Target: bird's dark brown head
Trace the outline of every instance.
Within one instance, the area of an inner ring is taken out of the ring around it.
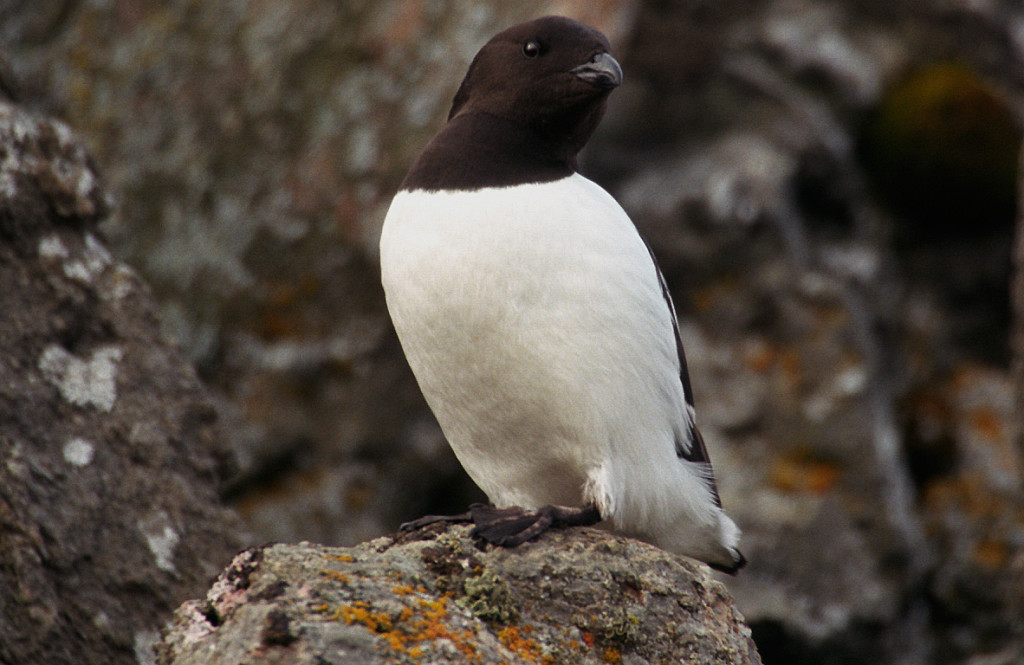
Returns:
[[[469,113],[486,113],[512,122],[557,145],[558,151],[571,159],[583,146],[596,128],[603,114],[608,94],[622,82],[622,72],[618,63],[610,54],[610,43],[602,33],[580,22],[563,17],[549,16],[517,25],[500,32],[485,44],[475,57],[454,99],[448,120]]]

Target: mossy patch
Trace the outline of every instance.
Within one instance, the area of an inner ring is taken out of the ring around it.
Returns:
[[[519,612],[509,585],[503,578],[491,571],[485,569],[480,575],[466,579],[463,585],[465,596],[458,601],[478,618],[486,622],[507,624],[517,619]]]
[[[592,617],[585,626],[581,626],[586,640],[590,646],[597,644],[607,648],[613,648],[617,650],[626,650],[636,646],[643,641],[643,637],[640,619],[628,612],[602,612]]]
[[[924,66],[890,87],[870,117],[861,136],[861,152],[867,174],[886,203],[906,222],[902,235],[909,241],[932,238],[975,237],[1012,224],[1016,205],[1015,198],[1021,130],[1008,104],[993,86],[973,70],[960,63],[946,62]]]

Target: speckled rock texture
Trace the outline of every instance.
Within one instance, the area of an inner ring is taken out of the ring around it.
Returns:
[[[1014,446],[1014,432],[1024,431],[1024,369],[1016,393],[1009,369],[1009,253],[1014,224],[1005,207],[1024,104],[1024,8],[1018,0],[707,0],[563,2],[258,0],[78,1],[0,1],[1,91],[15,74],[26,101],[60,113],[90,145],[121,204],[104,224],[113,247],[152,283],[165,322],[209,382],[239,466],[229,496],[265,540],[352,544],[378,536],[423,513],[457,512],[477,498],[420,397],[387,322],[374,259],[379,222],[408,163],[440,124],[469,59],[488,36],[515,21],[549,11],[580,16],[610,34],[627,82],[611,96],[607,118],[582,157],[583,170],[619,199],[656,251],[681,317],[698,411],[727,508],[743,529],[750,566],[729,583],[766,663],[1003,664],[1023,663],[1024,443]],[[1024,368],[1023,333],[1015,349]]]
[[[214,429],[215,413],[189,364],[177,350],[161,340],[152,295],[134,271],[111,256],[96,227],[110,208],[106,191],[87,151],[66,125],[0,101],[0,662],[7,664],[153,663],[151,647],[173,607],[199,592],[244,542],[238,518],[220,505],[216,490],[223,477],[226,456]]]
[[[163,330],[180,342],[211,389],[240,469],[231,492],[247,521],[267,539],[353,544],[386,532],[418,513],[459,510],[479,496],[454,459],[419,394],[390,327],[376,266],[378,232],[392,195],[412,161],[447,113],[454,91],[476,49],[498,29],[542,13],[569,13],[616,33],[624,27],[630,1],[479,2],[475,0],[288,0],[197,0],[89,2],[0,2],[0,49],[7,49],[25,99],[65,117],[83,135],[120,202],[103,226],[114,250],[142,273],[159,300]]]
[[[174,623],[157,648],[160,665],[231,665],[254,662],[323,665],[395,663],[553,664],[609,664],[686,663],[690,665],[756,665],[761,662],[747,628],[723,584],[712,578],[707,567],[633,540],[589,528],[550,533],[515,549],[478,548],[468,536],[468,527],[439,525],[417,533],[382,538],[351,548],[332,548],[308,544],[271,546],[242,552],[202,599],[187,602],[176,611]]]
[[[623,49],[625,78],[583,164],[621,201],[653,246],[674,293],[694,386],[698,417],[717,470],[724,504],[744,530],[744,547],[751,564],[729,585],[767,663],[1016,663],[1024,660],[1020,598],[1024,598],[1024,459],[1013,438],[1024,412],[1009,373],[1009,280],[1024,96],[1024,52],[1019,38],[1024,12],[1017,2],[725,2],[642,3]]]
[[[1024,404],[1024,148],[1020,155],[1018,194],[1017,227],[1013,251],[1014,279],[1011,292],[1012,304],[1014,312],[1014,322],[1011,341],[1013,353],[1014,404]],[[1020,455],[1024,458],[1024,417],[1016,423],[1014,433]]]

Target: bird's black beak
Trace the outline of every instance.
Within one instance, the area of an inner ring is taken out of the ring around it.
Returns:
[[[616,59],[606,52],[602,52],[595,55],[590,61],[571,70],[572,74],[585,81],[599,88],[610,90],[620,85],[623,79],[622,69]]]

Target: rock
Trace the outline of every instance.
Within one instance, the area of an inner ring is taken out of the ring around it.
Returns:
[[[1011,287],[1011,305],[1013,309],[1013,326],[1011,331],[1012,371],[1015,388],[1015,404],[1024,404],[1024,148],[1020,155],[1018,190],[1018,205],[1016,231],[1013,252],[1014,278]],[[1015,438],[1022,458],[1024,458],[1024,413],[1018,413],[1013,425]]]
[[[1021,499],[1024,458],[1014,440],[1014,421],[1020,418],[1020,402],[1015,401],[1013,385],[1006,372],[978,365],[964,366],[930,393],[940,397],[938,413],[944,417],[931,425],[939,437],[955,441],[955,463],[949,471],[932,476],[922,483],[920,509],[925,526],[937,548],[937,559],[928,590],[944,630],[935,632],[938,648],[951,662],[964,661],[979,653],[994,654],[991,663],[1024,663],[1024,628],[1020,621],[1024,591],[1024,505]]]
[[[1008,185],[1014,178],[1007,157],[1019,151],[1024,68],[1011,31],[1020,11],[996,5],[892,2],[868,8],[861,2],[643,3],[623,47],[626,78],[586,155],[584,168],[608,186],[650,241],[676,298],[701,423],[718,476],[724,504],[744,530],[744,549],[751,564],[729,584],[766,662],[966,663],[978,659],[1015,663],[1024,648],[1017,613],[1024,542],[1018,519],[1024,509],[1021,458],[1008,443],[1015,412],[1007,388]],[[944,212],[912,219],[885,194],[910,184],[931,201],[918,212]],[[916,172],[895,177],[885,164],[920,164]],[[920,113],[908,119],[899,108],[910,101],[929,114]],[[964,26],[963,38],[950,40],[949,20]],[[937,166],[933,149],[950,162]]]
[[[156,648],[162,665],[225,665],[251,662],[284,663],[510,663],[618,663],[757,664],[761,662],[747,629],[722,583],[714,580],[705,566],[633,540],[589,528],[552,532],[515,549],[478,548],[468,536],[469,527],[437,525],[421,532],[377,539],[352,548],[333,548],[303,543],[246,550],[224,571],[203,600],[188,601],[176,611],[174,623]]]
[[[632,1],[516,3],[300,0],[281,3],[175,0],[157,6],[147,0],[122,0],[117,3],[0,3],[0,32],[27,100],[60,113],[86,138],[121,204],[103,226],[115,251],[137,269],[155,290],[165,331],[178,340],[211,388],[240,470],[229,490],[238,508],[264,539],[353,544],[379,535],[424,512],[453,512],[481,498],[450,452],[417,389],[390,329],[376,268],[376,237],[391,197],[413,158],[444,120],[456,88],[474,52],[497,30],[540,13],[570,13],[617,34]]]
[[[943,234],[919,234],[932,219],[911,220],[884,190],[905,163],[924,165],[915,190],[929,196],[928,152],[940,145],[900,122],[881,123],[907,150],[879,156],[877,116],[889,100],[920,95],[914,71],[945,71],[952,60],[981,100],[1001,99],[996,119],[1024,110],[1019,7],[1013,2],[951,0],[715,2],[514,3],[302,0],[267,3],[120,0],[116,3],[0,2],[0,24],[12,71],[0,62],[0,91],[61,111],[89,141],[124,204],[104,225],[114,243],[154,285],[164,319],[210,382],[240,468],[230,495],[262,538],[347,544],[378,536],[425,512],[457,512],[476,497],[423,402],[387,323],[374,263],[376,227],[408,163],[439,124],[466,59],[496,29],[537,12],[579,12],[611,34],[627,76],[583,159],[584,171],[614,192],[651,243],[671,286],[683,325],[697,405],[726,506],[743,528],[750,566],[729,583],[768,662],[997,663],[1020,661],[1020,495],[1019,458],[1008,457],[1003,438],[1024,411],[1024,369],[1018,371],[1019,396],[1007,399],[1010,220],[946,219]],[[120,365],[112,349],[101,347],[84,354],[47,354],[47,380],[68,392],[74,377]],[[988,179],[989,159],[959,161],[942,149],[955,189],[980,190],[956,178],[961,165],[981,164],[977,184],[1006,183],[1005,168]],[[964,141],[962,122],[933,127],[954,146]],[[79,396],[84,408],[103,409],[108,391]],[[1024,368],[1024,314],[1018,314],[1017,365]],[[996,142],[1010,152],[1013,135],[994,126]],[[68,457],[87,460],[89,448],[73,443]],[[941,117],[942,103],[915,100]]]
[[[225,476],[227,455],[216,433],[214,412],[194,372],[178,350],[161,340],[153,295],[134,271],[110,254],[96,226],[110,211],[107,191],[85,148],[66,125],[0,101],[0,328],[0,590],[0,663],[153,663],[152,645],[173,607],[198,592],[244,542],[238,517],[220,505],[217,490]]]

